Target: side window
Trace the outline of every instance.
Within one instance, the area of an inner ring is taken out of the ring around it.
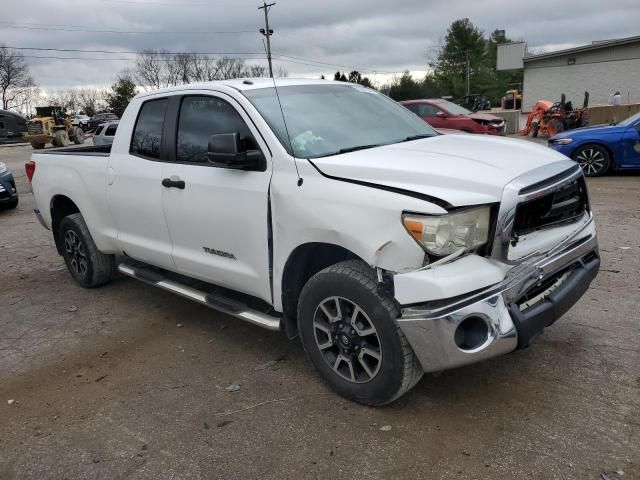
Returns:
[[[207,162],[208,141],[212,135],[218,134],[239,132],[242,150],[254,150],[258,148],[254,139],[247,125],[235,109],[227,102],[219,98],[207,96],[188,96],[183,99],[180,111],[177,140],[176,156],[179,162]]]
[[[113,125],[109,125],[105,133],[105,136],[114,136],[116,132],[118,125],[119,124],[111,124]]]
[[[94,136],[99,136],[101,133],[104,127],[104,125],[99,125],[96,130]]]
[[[439,110],[435,107],[433,105],[427,104],[420,104],[420,111],[419,115],[422,117],[429,117],[436,116],[436,115]]]
[[[143,104],[139,113],[134,130],[131,143],[130,153],[156,159],[160,159],[160,148],[166,108],[169,100],[165,99],[153,100],[148,101]]]
[[[420,105],[418,104],[406,104],[408,105],[403,105],[412,112],[417,115],[419,115],[420,107]]]

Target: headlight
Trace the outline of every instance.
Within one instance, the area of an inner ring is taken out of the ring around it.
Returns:
[[[560,139],[555,139],[550,141],[551,144],[554,145],[566,145],[572,143],[573,140],[570,138],[562,138]]]
[[[471,251],[487,243],[489,234],[490,210],[489,206],[471,208],[449,214],[428,216],[424,215],[403,214],[403,224],[408,231],[421,246],[429,253],[436,256],[444,256],[449,255],[461,249]]]
[[[7,169],[6,165],[2,162],[0,162],[0,174],[6,173]]]

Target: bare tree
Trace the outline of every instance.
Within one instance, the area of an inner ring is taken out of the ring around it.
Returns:
[[[96,89],[84,88],[78,90],[78,100],[80,112],[92,117],[99,111],[105,108],[106,104],[105,99],[106,92],[102,89]]]
[[[135,78],[137,83],[144,88],[149,88],[156,89],[170,86],[168,75],[168,66],[169,56],[166,51],[146,50],[137,55],[135,67]]]
[[[246,77],[267,77],[267,68],[261,65],[247,65],[243,59],[238,58],[224,57],[217,59],[210,56],[193,53],[183,53],[171,54],[165,51],[146,50],[137,56],[133,77],[139,86],[144,89],[153,89],[196,82],[204,82],[216,80],[232,79]],[[287,71],[280,67],[275,74],[279,77],[287,77]]]
[[[219,80],[241,78],[247,75],[247,71],[246,66],[244,60],[237,58],[224,57],[216,61],[219,68],[218,77]]]
[[[2,109],[8,110],[9,108],[17,109],[23,106],[30,91],[35,85],[30,73],[28,66],[25,62],[23,55],[0,44],[0,92],[2,96]]]
[[[254,64],[249,66],[247,72],[248,72],[248,76],[256,78],[263,77],[267,77],[268,75],[268,70],[266,66]]]

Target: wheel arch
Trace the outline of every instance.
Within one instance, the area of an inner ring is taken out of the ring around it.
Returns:
[[[605,143],[599,140],[587,140],[577,146],[571,151],[570,156],[573,159],[574,156],[579,149],[586,146],[592,145],[600,147],[607,151],[610,159],[610,170],[616,170],[617,166],[615,154],[611,147]]]
[[[343,247],[332,243],[316,242],[310,242],[297,246],[289,255],[284,266],[281,283],[284,331],[289,338],[294,338],[298,334],[297,317],[298,300],[303,287],[312,276],[327,267],[345,260],[362,260],[358,255]]]
[[[74,201],[65,195],[59,194],[52,197],[50,204],[51,222],[51,227],[57,251],[59,255],[63,255],[62,247],[62,243],[59,237],[59,226],[62,219],[71,214],[80,213],[80,210]]]

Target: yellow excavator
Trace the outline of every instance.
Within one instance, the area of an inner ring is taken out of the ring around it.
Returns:
[[[43,149],[47,143],[51,143],[54,147],[63,147],[68,145],[71,141],[77,144],[84,144],[84,131],[79,127],[73,126],[71,118],[65,113],[61,106],[47,106],[45,107],[36,107],[36,116],[27,122],[27,132],[23,134],[24,140],[31,143],[32,149]]]

